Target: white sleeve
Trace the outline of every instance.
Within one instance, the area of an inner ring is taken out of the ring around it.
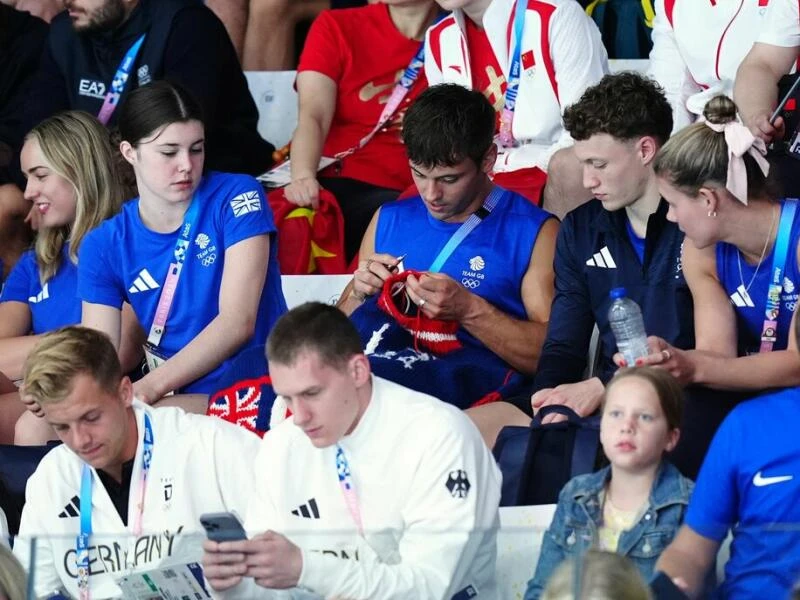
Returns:
[[[262,440],[256,439],[256,446],[253,455],[256,459],[249,461],[253,468],[248,470],[252,485],[248,486],[251,490],[246,503],[244,526],[249,538],[269,530],[276,530],[278,521],[272,494],[275,482],[280,480],[275,469],[276,455],[274,445],[270,443],[273,437],[268,433]],[[248,600],[254,598],[275,600],[279,599],[290,598],[290,591],[270,590],[257,585],[252,577],[247,577],[238,585],[224,592],[211,592],[212,597],[221,600]]]
[[[245,429],[227,422],[219,420],[214,433],[212,455],[216,472],[216,479],[220,495],[227,510],[237,513],[243,519],[253,496],[256,482],[254,467],[254,462],[259,450],[261,439],[255,434]]]
[[[425,43],[424,64],[425,74],[429,87],[438,84],[443,83],[443,75],[438,65],[437,65],[431,50],[430,39],[431,30],[435,25],[427,30],[425,37]]]
[[[652,35],[653,45],[649,58],[649,64],[648,75],[661,85],[673,111],[673,133],[692,123],[694,119],[686,106],[686,102],[690,95],[701,91],[700,87],[695,84],[680,52],[675,38],[674,31],[665,13],[664,0],[656,0],[655,9],[655,16]]]
[[[800,47],[800,10],[797,0],[772,0],[768,4],[757,42],[782,47]]]
[[[36,597],[44,597],[61,588],[62,583],[53,559],[52,549],[46,534],[48,528],[41,518],[50,513],[47,503],[51,497],[45,487],[39,483],[40,479],[35,472],[28,481],[26,488],[26,501],[22,512],[19,531],[14,544],[13,553],[23,566],[28,576],[34,578],[34,589]],[[36,542],[34,565],[30,560],[31,545]]]
[[[549,27],[550,51],[557,85],[558,99],[562,115],[566,107],[578,101],[587,88],[599,82],[609,71],[607,53],[603,45],[601,35],[595,24],[585,13],[578,2],[567,2],[560,5],[554,12]],[[552,155],[559,150],[570,146],[574,143],[568,132],[562,127],[558,140],[543,152],[539,151],[532,165],[538,167],[546,172]],[[525,152],[524,144],[519,150]]]
[[[445,435],[426,436],[420,431],[419,447],[424,449],[417,460],[417,472],[408,492],[402,515],[406,527],[399,542],[400,561],[396,564],[343,560],[328,555],[303,551],[303,567],[299,586],[327,598],[347,598],[355,600],[379,599],[386,600],[448,599],[468,586],[474,577],[491,570],[488,580],[493,581],[495,555],[480,565],[475,559],[479,552],[496,543],[496,533],[500,486],[500,477],[493,459],[476,431],[466,436],[464,430],[469,424],[459,427],[449,420]],[[452,476],[463,483],[459,473],[464,473],[470,487],[462,497],[458,490],[451,492],[447,485]]]

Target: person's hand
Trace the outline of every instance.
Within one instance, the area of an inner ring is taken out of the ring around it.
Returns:
[[[561,405],[569,407],[577,414],[582,417],[588,416],[595,412],[600,405],[604,389],[601,381],[596,377],[585,381],[560,385],[554,388],[547,388],[538,391],[531,396],[531,405],[535,414],[543,407],[551,405]],[[542,424],[554,423],[566,420],[566,416],[558,414],[550,414],[543,419]]]
[[[696,365],[691,353],[674,347],[669,344],[662,338],[655,336],[649,336],[647,340],[650,352],[647,356],[637,359],[635,365],[628,365],[622,354],[618,352],[614,354],[613,361],[618,367],[635,366],[655,366],[666,370],[684,386],[692,383],[696,370]]]
[[[161,399],[165,394],[157,383],[154,376],[155,371],[152,371],[141,379],[133,383],[133,390],[135,398],[149,405],[151,405]]]
[[[22,402],[25,406],[25,408],[36,416],[41,418],[44,417],[44,413],[40,405],[36,401],[34,397],[26,393],[24,383],[19,389],[19,395]]]
[[[288,589],[296,586],[299,581],[303,565],[301,549],[284,536],[271,530],[249,539],[245,554],[245,562],[247,566],[247,576],[252,577],[259,586],[272,589]]]
[[[220,592],[238,585],[247,572],[246,557],[242,548],[247,540],[232,542],[218,542],[206,539],[203,544],[204,555],[203,553],[202,563],[204,575],[212,589]]]
[[[472,312],[477,297],[449,276],[442,273],[429,273],[425,272],[418,278],[410,274],[406,280],[406,289],[412,301],[428,316],[435,319],[462,321]]]
[[[41,221],[41,214],[36,206],[37,205],[32,205],[27,215],[23,221],[30,226],[33,231],[38,231]]]
[[[293,179],[290,184],[284,188],[284,193],[287,200],[292,203],[302,207],[309,206],[317,210],[319,203],[320,184],[315,177],[303,177],[303,178]]]
[[[748,126],[754,136],[762,139],[768,144],[775,139],[783,139],[785,132],[785,124],[783,119],[780,115],[775,119],[774,123],[770,123],[770,118],[771,114],[767,113],[762,113],[752,118],[748,124]]]
[[[364,260],[360,260],[358,269],[354,273],[352,292],[356,299],[363,302],[366,298],[379,292],[383,287],[385,280],[395,273],[400,261],[397,257],[387,254],[379,253],[381,254],[374,254],[370,257]]]

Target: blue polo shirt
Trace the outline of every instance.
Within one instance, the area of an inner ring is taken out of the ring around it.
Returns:
[[[19,260],[10,273],[0,295],[0,302],[16,301],[27,304],[31,313],[31,333],[36,334],[45,333],[66,326],[81,323],[81,303],[77,295],[77,267],[70,259],[68,253],[69,247],[66,243],[62,251],[61,263],[55,275],[42,285],[40,278],[34,250],[26,252]]]
[[[730,558],[725,566],[725,579],[719,591],[719,597],[779,599],[788,598],[792,586],[800,577],[800,436],[797,431],[797,424],[800,420],[800,388],[792,388],[741,403],[730,413],[717,432],[699,474],[685,521],[698,534],[721,543],[731,529],[733,536]]]

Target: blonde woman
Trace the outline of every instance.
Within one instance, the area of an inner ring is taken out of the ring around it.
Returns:
[[[696,345],[694,350],[681,350],[658,338],[651,338],[652,353],[641,361],[646,364],[660,364],[685,384],[702,385],[719,389],[758,392],[766,389],[800,385],[800,361],[789,333],[797,304],[800,276],[796,253],[800,239],[800,211],[795,200],[780,198],[769,181],[764,142],[756,138],[736,118],[736,105],[726,96],[717,96],[704,107],[705,121],[691,125],[672,137],[661,149],[654,165],[660,192],[670,206],[667,218],[677,223],[685,233],[682,262],[684,273],[693,297]]]
[[[652,600],[651,592],[633,563],[625,557],[611,552],[591,550],[584,555],[565,562],[555,571],[542,596],[542,600]]]
[[[77,295],[77,257],[82,241],[88,232],[119,211],[123,194],[117,180],[108,133],[98,121],[87,113],[71,111],[48,118],[27,134],[21,153],[21,167],[26,178],[25,199],[32,203],[39,220],[39,232],[33,249],[24,254],[10,274],[0,295],[0,373],[15,381],[21,377],[24,360],[38,340],[38,335],[81,321],[81,305]],[[16,392],[0,395],[0,442],[9,443],[10,431],[23,410]],[[134,345],[120,352],[127,369],[133,368],[139,359],[138,352]],[[17,442],[37,443],[41,438],[26,439],[22,436]],[[135,321],[126,318],[129,327],[135,327]]]

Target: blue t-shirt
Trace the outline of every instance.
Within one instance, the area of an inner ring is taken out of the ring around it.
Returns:
[[[740,256],[737,247],[721,242],[716,245],[717,272],[719,280],[729,297],[736,313],[738,338],[738,350],[740,356],[758,353],[760,348],[760,338],[765,317],[767,293],[771,280],[774,249],[764,257],[756,274],[756,265],[750,265]],[[783,289],[781,295],[778,322],[777,340],[774,345],[774,350],[783,350],[787,348],[792,316],[798,300],[798,285],[800,285],[800,270],[797,263],[796,250],[800,241],[800,210],[797,210],[793,221],[784,271]],[[739,271],[739,261],[741,265],[741,277]],[[754,273],[755,278],[750,286]]]
[[[527,314],[522,298],[521,288],[522,280],[528,269],[535,243],[542,225],[552,215],[537,207],[521,195],[505,190],[493,211],[467,236],[446,261],[441,270],[470,291],[483,298],[506,314],[521,320],[527,320]],[[375,235],[375,251],[396,256],[406,255],[403,261],[405,269],[427,271],[441,250],[462,224],[443,222],[432,217],[419,195],[411,198],[385,204],[381,207]],[[479,343],[461,328],[458,336],[464,341]]]
[[[730,558],[725,566],[725,580],[720,589],[723,598],[788,598],[790,588],[800,577],[800,455],[800,437],[797,433],[797,424],[800,420],[800,388],[793,388],[744,402],[731,412],[717,431],[699,474],[685,521],[698,534],[721,543],[731,528],[733,535]]]
[[[0,295],[0,302],[16,301],[26,303],[31,311],[32,323],[31,333],[36,334],[45,333],[66,326],[81,323],[81,303],[77,296],[78,274],[77,266],[69,259],[67,244],[62,250],[61,263],[56,273],[45,284],[41,286],[35,253],[33,250],[26,252],[19,260],[10,273]]]
[[[267,277],[262,293],[253,337],[240,348],[237,353],[251,346],[264,344],[272,325],[287,310],[280,281],[274,221],[260,184],[251,176],[209,172],[202,180],[195,196],[199,209],[196,222],[190,234],[191,240],[159,350],[169,358],[184,347],[219,314],[219,294],[225,262],[225,250],[240,241],[263,234],[271,234],[271,242]],[[130,303],[145,332],[149,332],[181,227],[172,233],[157,233],[144,226],[140,218],[137,198],[124,205],[121,212],[87,235],[81,247],[78,292],[83,301],[120,308],[124,301]],[[212,393],[217,390],[216,380],[236,353],[211,372],[182,388],[181,392]]]
[[[645,244],[646,240],[643,238],[638,237],[631,224],[629,219],[626,218],[626,230],[632,246],[638,258],[640,263],[644,263]]]

